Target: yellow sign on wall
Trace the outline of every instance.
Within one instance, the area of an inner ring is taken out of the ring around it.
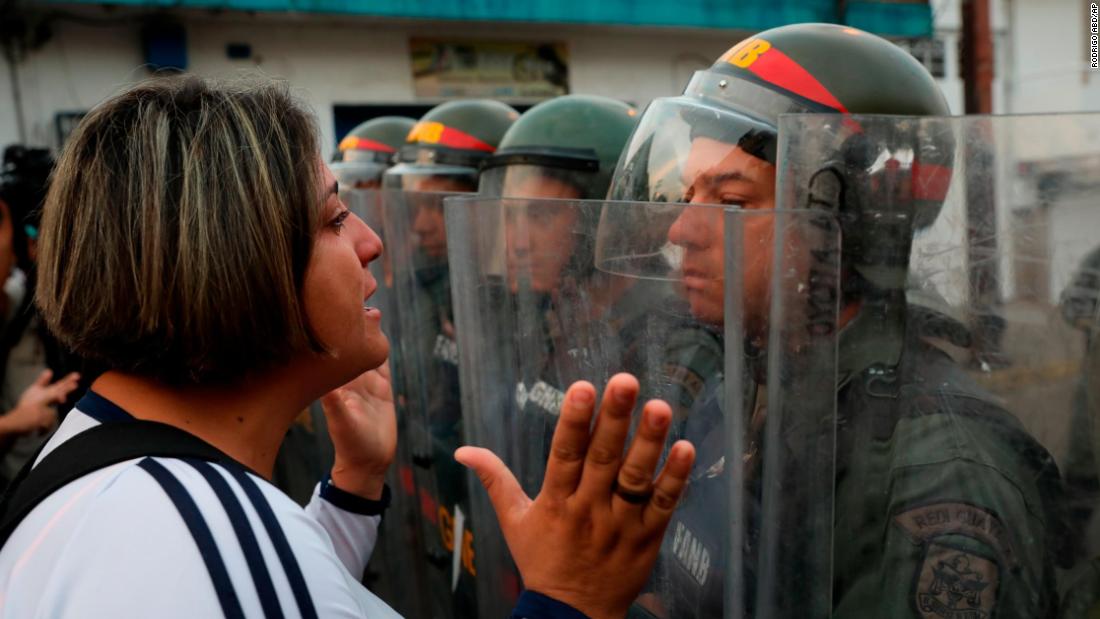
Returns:
[[[432,39],[410,39],[410,45],[415,95],[427,98],[473,97],[510,98],[548,98],[568,93],[568,63],[565,43],[539,43],[484,41],[459,41]]]

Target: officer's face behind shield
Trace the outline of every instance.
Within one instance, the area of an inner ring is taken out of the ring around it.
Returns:
[[[734,205],[746,210],[772,210],[775,205],[775,166],[748,153],[738,145],[700,136],[693,140],[683,168],[684,202],[695,205]],[[683,290],[693,315],[704,322],[721,325],[724,314],[724,219],[722,209],[705,206],[688,206],[683,209],[668,230],[668,242],[683,249],[681,269]],[[767,308],[770,253],[774,236],[774,218],[762,216],[746,218],[743,228],[744,252],[744,295],[746,320],[749,326],[761,328]]]
[[[416,211],[412,219],[412,231],[416,236],[417,247],[428,257],[436,259],[445,259],[447,254],[446,228],[442,201],[436,196],[419,196],[415,194],[469,193],[477,190],[477,171],[471,168],[456,166],[435,166],[426,164],[402,163],[389,170],[383,178],[383,188],[409,192],[408,206]]]
[[[556,199],[561,200],[575,200],[583,198],[583,193],[576,183],[571,182],[567,173],[532,165],[511,165],[491,168],[483,173],[481,184],[483,194],[517,198],[506,203],[505,223],[508,258],[508,284],[513,293],[519,290],[519,273],[530,279],[529,284],[533,292],[548,293],[561,288],[563,273],[577,245],[576,231],[580,217],[577,209],[571,205],[533,202],[527,202],[521,198],[536,200]]]
[[[739,208],[751,211],[769,211],[775,208],[775,131],[768,123],[708,102],[705,97],[686,96],[656,101],[645,114],[615,175],[609,198],[613,200],[632,200],[670,203],[667,208],[633,206],[628,203],[610,203],[602,214],[597,251],[597,264],[602,270],[645,278],[677,280],[694,316],[707,324],[722,325],[724,314],[724,208]],[[771,215],[742,217],[745,317],[748,328],[762,330],[769,305],[768,286],[774,231]],[[697,74],[696,85],[708,76]]]

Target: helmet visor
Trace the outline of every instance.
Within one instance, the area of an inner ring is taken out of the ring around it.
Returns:
[[[348,162],[367,162],[384,164],[388,165],[395,157],[395,151],[388,151],[372,150],[357,148],[350,148],[343,151],[343,161]]]
[[[477,191],[478,183],[478,172],[476,168],[460,166],[422,164],[417,163],[402,163],[388,170],[384,176],[383,185],[384,189],[391,189],[418,192],[468,193]]]
[[[350,161],[346,160],[330,164],[330,168],[341,187],[350,189],[354,188],[361,189],[378,189],[381,185],[382,176],[388,168],[388,164],[371,161]]]
[[[558,199],[577,200],[603,196],[592,196],[598,173],[592,170],[566,169],[559,167],[528,164],[517,164],[488,168],[482,172],[479,185],[479,194],[488,198],[505,197],[540,199]]]

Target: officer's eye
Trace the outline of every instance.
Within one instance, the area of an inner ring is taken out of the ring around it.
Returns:
[[[539,223],[545,223],[553,219],[557,212],[557,211],[554,207],[544,206],[537,206],[531,208],[528,212],[528,216],[531,221]]]

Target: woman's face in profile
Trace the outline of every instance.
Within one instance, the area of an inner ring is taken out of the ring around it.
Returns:
[[[383,363],[388,355],[389,343],[381,328],[381,311],[370,306],[370,298],[379,286],[367,267],[369,263],[380,256],[383,248],[379,237],[339,199],[336,180],[326,164],[320,163],[322,170],[323,214],[304,279],[303,298],[306,315],[315,334],[343,369],[347,367],[348,375],[343,382]]]

